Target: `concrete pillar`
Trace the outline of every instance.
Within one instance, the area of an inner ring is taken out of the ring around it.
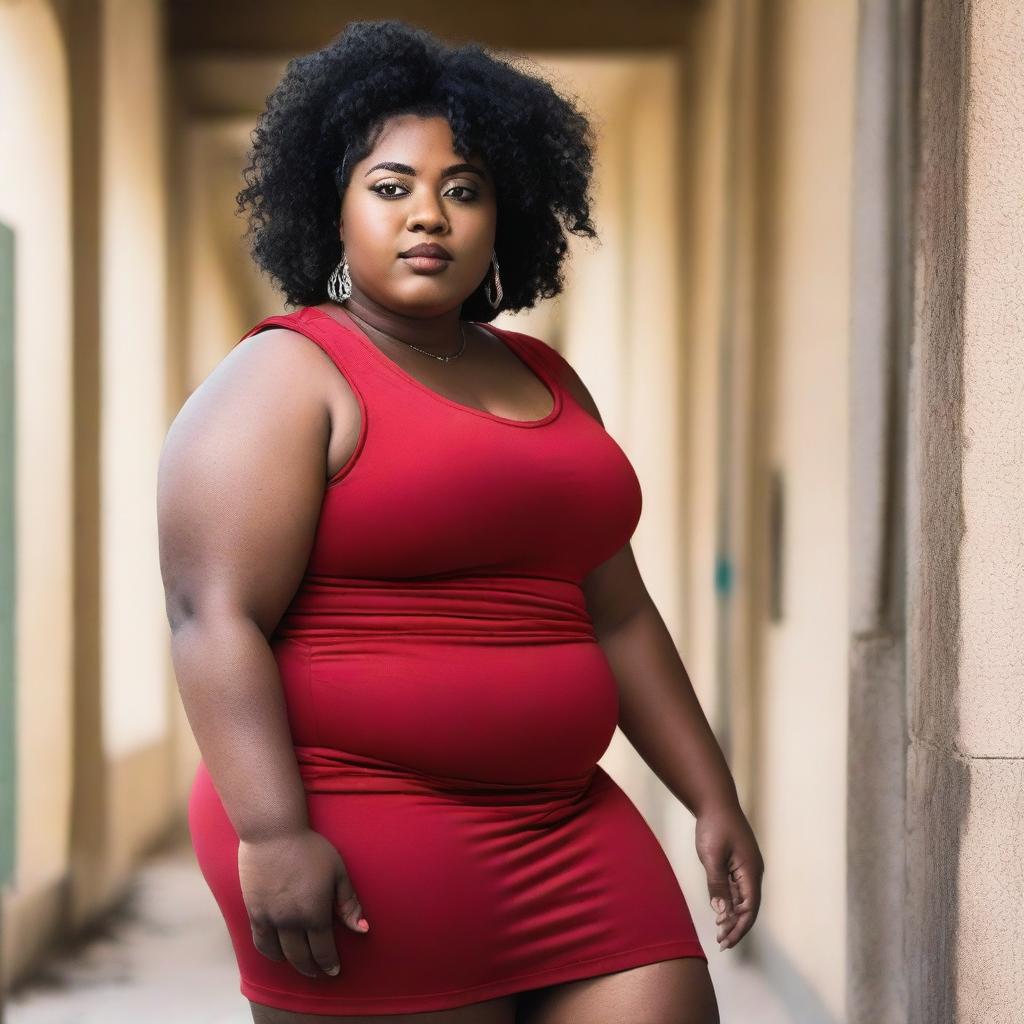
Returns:
[[[1024,348],[1020,328],[1024,287],[1024,79],[1019,62],[1024,43],[1024,9],[1013,0],[968,5],[948,0],[925,0],[921,8],[921,62],[917,205],[915,330],[910,371],[908,534],[908,586],[907,955],[910,1021],[915,1024],[1019,1021],[1024,1018],[1024,689],[1021,684],[1024,661],[1024,520],[1021,496],[1024,491]]]
[[[906,699],[905,534],[907,367],[913,329],[913,123],[917,49],[916,0],[861,0],[859,13],[857,107],[854,189],[853,303],[850,379],[850,641],[847,770],[847,1019],[850,1024],[902,1024],[906,1019],[907,981],[905,968]]]

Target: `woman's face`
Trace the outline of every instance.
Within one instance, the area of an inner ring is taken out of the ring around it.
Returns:
[[[404,115],[389,118],[370,155],[354,166],[342,200],[339,234],[345,246],[354,298],[365,298],[399,314],[425,317],[436,316],[458,308],[478,286],[489,270],[495,238],[496,198],[489,169],[475,156],[466,161],[453,151],[451,129],[445,118]],[[437,269],[399,255],[424,242],[441,245],[452,257]],[[400,164],[406,168],[378,166],[383,163]]]

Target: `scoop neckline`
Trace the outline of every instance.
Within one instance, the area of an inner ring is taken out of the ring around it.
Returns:
[[[561,386],[547,368],[529,352],[527,346],[509,337],[511,333],[488,324],[472,321],[465,322],[484,328],[515,355],[524,365],[545,387],[552,397],[553,405],[549,413],[539,419],[521,420],[506,417],[458,402],[432,389],[411,374],[384,353],[352,319],[347,323],[311,305],[308,310],[331,321],[340,329],[349,331],[387,367],[399,377],[421,391],[452,408],[503,424],[523,428],[533,428],[547,425],[557,418],[563,407],[563,399]]]

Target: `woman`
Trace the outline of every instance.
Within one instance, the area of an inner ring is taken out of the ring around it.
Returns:
[[[160,548],[178,687],[202,756],[189,799],[190,829],[200,867],[224,916],[256,1023],[380,1019],[485,1024],[639,1021],[655,1024],[719,1020],[705,955],[667,856],[633,804],[597,763],[619,723],[650,766],[692,812],[723,946],[732,946],[751,927],[759,906],[762,860],[724,760],[628,547],[642,504],[638,480],[579,378],[553,347],[524,333],[485,326],[501,310],[520,310],[559,292],[567,229],[593,238],[589,209],[592,145],[588,121],[543,80],[472,45],[454,49],[398,21],[354,23],[326,49],[292,61],[259,120],[239,209],[249,210],[253,254],[296,310],[260,321],[184,404],[165,441],[158,488]]]

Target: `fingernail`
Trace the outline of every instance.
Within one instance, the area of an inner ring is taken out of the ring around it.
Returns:
[[[340,969],[340,965],[336,965],[326,970],[330,975],[335,976],[339,973]]]
[[[369,931],[369,925],[368,921],[364,918],[359,918],[356,925],[364,931]]]

